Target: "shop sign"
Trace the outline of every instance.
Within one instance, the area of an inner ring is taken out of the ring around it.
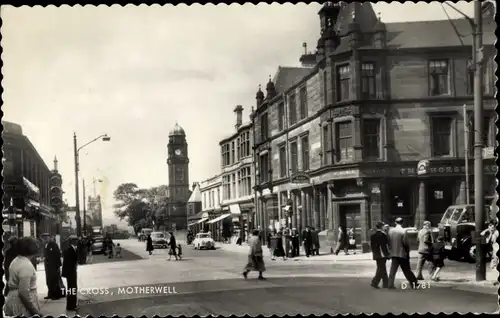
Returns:
[[[494,147],[487,147],[483,148],[483,157],[484,159],[488,159],[495,158],[494,149]]]
[[[442,174],[465,174],[465,165],[458,166],[460,165],[450,165],[434,167],[431,166],[426,170],[425,174],[437,175]],[[404,168],[400,169],[400,175],[415,175],[415,173],[420,175],[423,173],[418,173],[418,166],[417,169],[411,168]],[[497,165],[484,165],[484,174],[495,174],[497,171]],[[470,167],[469,172],[471,175],[473,172],[473,167]]]
[[[291,183],[302,184],[306,183],[310,183],[310,178],[308,174],[304,172],[299,172],[291,176]]]
[[[420,160],[417,165],[417,175],[423,175],[428,173],[429,165],[429,161],[427,160]]]
[[[355,169],[348,169],[350,170],[345,170],[333,171],[331,174],[332,178],[335,179],[341,179],[346,178],[359,177],[359,170]]]

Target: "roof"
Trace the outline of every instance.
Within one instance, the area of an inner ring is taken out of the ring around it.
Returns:
[[[198,184],[197,183],[188,201],[188,203],[191,202],[201,202],[201,196],[200,185]]]
[[[341,9],[337,18],[335,25],[335,30],[342,36],[347,34],[349,24],[351,24],[355,21],[359,26],[360,30],[364,33],[368,33],[372,31],[374,26],[378,21],[377,17],[370,2],[353,2],[349,3],[341,2]]]
[[[170,131],[169,136],[185,136],[185,132],[183,128],[177,123],[176,123],[173,129]]]
[[[304,77],[308,75],[313,69],[309,67],[287,67],[279,66],[277,71],[274,76],[273,81],[275,84],[276,91],[278,94],[287,92],[286,91],[298,82]]]

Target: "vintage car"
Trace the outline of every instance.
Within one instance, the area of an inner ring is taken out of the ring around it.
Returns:
[[[168,241],[166,235],[162,232],[152,232],[151,234],[152,244],[154,248],[167,248],[168,244]]]
[[[471,204],[467,205],[455,205],[448,207],[438,225],[439,235],[444,237],[446,251],[449,259],[461,260],[463,259],[470,262],[475,262],[476,256],[476,243],[473,237],[476,228],[475,223],[475,209],[474,205]],[[485,229],[492,216],[492,210],[490,206],[485,206],[484,212],[485,214]]]
[[[199,250],[203,248],[215,250],[215,243],[210,234],[208,233],[197,233],[195,237],[193,244],[194,249],[199,249]]]
[[[93,237],[92,252],[94,254],[102,254],[104,253],[104,249],[103,240],[104,240],[103,236],[95,236]]]
[[[142,228],[140,232],[138,238],[139,241],[144,241],[148,238],[146,237],[153,232],[153,230],[149,228]]]

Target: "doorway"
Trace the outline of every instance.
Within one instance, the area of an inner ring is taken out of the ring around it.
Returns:
[[[361,215],[361,208],[359,203],[354,204],[339,204],[339,221],[341,226],[349,232],[349,230],[353,230],[354,234],[354,238],[357,245],[361,244],[361,221],[360,223]]]

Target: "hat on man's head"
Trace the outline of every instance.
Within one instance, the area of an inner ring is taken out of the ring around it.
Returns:
[[[399,217],[395,219],[395,223],[401,224],[402,222],[403,224],[403,219],[400,217]]]
[[[424,227],[426,225],[431,226],[431,222],[429,221],[424,221],[423,223]]]
[[[68,240],[78,240],[78,237],[75,235],[70,235],[68,238]]]
[[[377,221],[375,225],[376,228],[378,229],[382,228],[385,224],[385,223],[381,221]]]

